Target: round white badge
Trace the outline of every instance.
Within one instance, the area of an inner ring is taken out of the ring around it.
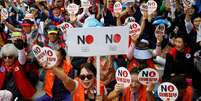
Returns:
[[[139,74],[138,75],[138,79],[140,83],[144,85],[148,85],[150,82],[157,83],[159,80],[159,73],[154,69],[150,68],[146,68],[142,70],[141,70]]]
[[[119,13],[122,12],[122,4],[119,2],[115,2],[114,7],[113,8],[115,13]]]
[[[77,14],[79,10],[79,6],[73,3],[72,3],[67,6],[67,10],[69,14],[73,15]]]
[[[156,12],[157,7],[157,3],[153,0],[149,0],[147,3],[148,9],[148,13],[149,15],[153,13],[155,10]]]
[[[129,22],[130,32],[129,30],[129,35],[139,35],[141,30],[141,26],[136,22],[131,22],[130,24]]]
[[[126,87],[130,86],[131,82],[131,76],[129,71],[124,67],[119,67],[116,71],[115,77],[117,82],[117,83],[125,85],[124,86],[124,88],[128,88]]]
[[[164,101],[175,101],[177,99],[178,95],[178,90],[175,85],[169,82],[163,82],[163,83],[159,85],[158,90],[158,94],[161,100],[162,99]]]

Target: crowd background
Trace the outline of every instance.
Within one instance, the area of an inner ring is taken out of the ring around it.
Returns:
[[[36,101],[119,101],[161,101],[156,92],[157,85],[163,82],[170,82],[174,84],[179,91],[179,96],[176,101],[201,101],[201,47],[201,0],[196,0],[192,1],[192,6],[185,7],[182,0],[156,0],[158,7],[152,14],[148,14],[148,10],[141,10],[140,6],[148,0],[129,0],[125,2],[118,0],[89,0],[90,4],[90,8],[82,8],[80,0],[0,0],[0,9],[6,8],[8,12],[8,16],[5,20],[1,12],[0,35],[0,101],[27,101],[31,100]],[[131,34],[129,37],[129,49],[127,55],[122,55],[102,56],[100,59],[101,74],[100,91],[100,95],[97,95],[96,82],[96,57],[69,57],[67,51],[69,46],[65,43],[66,39],[65,33],[62,32],[58,26],[64,22],[70,23],[74,28],[81,27],[101,27],[124,26],[133,21],[139,23],[141,27],[140,34]],[[58,59],[56,64],[53,68],[48,69],[34,57],[32,50],[32,46],[36,44],[52,48],[55,52]],[[151,82],[148,86],[141,85],[137,78],[139,71],[145,68],[152,68],[157,70],[160,74],[160,82],[156,84]],[[132,82],[128,88],[124,89],[122,85],[116,83],[115,76],[115,72],[119,67],[126,67],[131,74]],[[73,16],[67,12],[66,7],[69,3],[74,3],[80,6],[78,13]],[[113,6],[116,1],[122,2],[122,12],[114,13]]]

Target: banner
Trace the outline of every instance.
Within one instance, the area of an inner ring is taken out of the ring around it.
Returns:
[[[122,26],[120,27],[104,27],[98,28],[94,27],[90,28],[75,28],[67,30],[68,35],[66,43],[68,46],[68,55],[71,56],[98,56],[109,55],[126,54],[128,49],[128,43],[129,27],[127,26]]]

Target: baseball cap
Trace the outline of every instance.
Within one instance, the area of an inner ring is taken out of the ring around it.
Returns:
[[[35,23],[33,22],[29,19],[24,19],[22,22],[21,26],[31,26]]]

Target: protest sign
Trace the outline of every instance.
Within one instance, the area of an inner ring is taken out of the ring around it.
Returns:
[[[177,99],[178,95],[178,90],[175,85],[169,82],[163,82],[163,83],[159,85],[158,90],[158,94],[160,98],[164,101],[175,101]]]
[[[156,12],[157,7],[157,3],[153,0],[149,0],[147,3],[148,11],[148,15],[152,14],[155,10]]]
[[[105,27],[95,28],[97,27],[89,28],[75,28],[67,30],[68,35],[66,43],[68,46],[68,55],[71,56],[99,56],[110,55],[123,54],[127,54],[128,46],[128,36],[129,30],[128,26],[123,26],[119,27]]]
[[[79,7],[77,4],[72,3],[67,6],[67,10],[70,15],[74,15],[78,13]]]
[[[192,0],[182,0],[183,2],[183,6],[189,8],[193,7],[192,6]]]
[[[146,3],[142,3],[140,6],[140,10],[142,15],[146,14],[144,13],[148,11],[148,7]]]
[[[46,64],[47,60],[47,57],[44,49],[38,45],[34,45],[32,48],[32,50],[34,54],[35,58],[36,56],[37,61],[39,61],[39,63],[44,64]]]
[[[116,71],[115,77],[118,84],[123,84],[125,89],[126,88],[129,86],[130,86],[131,82],[131,76],[129,71],[124,67],[119,67]]]
[[[135,18],[131,16],[129,18],[128,16],[125,20],[124,25],[126,25],[132,22],[135,22]]]
[[[115,2],[114,7],[113,8],[115,13],[119,13],[122,12],[122,4],[119,2]]]
[[[55,53],[51,48],[47,47],[43,47],[43,48],[45,51],[47,58],[47,68],[50,68],[55,65],[57,61],[57,57]]]
[[[81,6],[82,8],[86,8],[86,9],[90,7],[91,5],[89,1],[90,0],[81,0]]]
[[[157,83],[159,79],[159,73],[155,70],[151,68],[146,68],[142,70],[141,70],[138,76],[138,80],[139,80],[141,84],[146,85],[148,85],[150,82]]]
[[[129,35],[139,35],[141,31],[141,26],[136,22],[133,22],[129,23],[130,30]]]
[[[6,8],[2,8],[1,11],[1,19],[2,21],[7,19],[8,17],[8,12]]]

